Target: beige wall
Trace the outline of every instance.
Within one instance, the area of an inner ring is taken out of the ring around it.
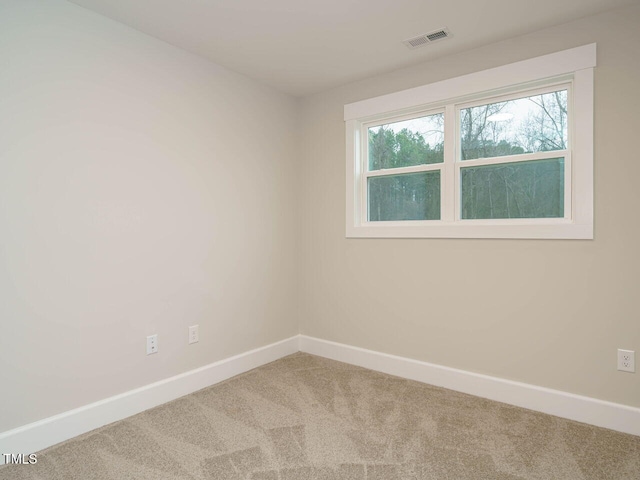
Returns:
[[[640,258],[637,248],[640,162],[637,146],[640,105],[640,7],[629,8],[394,72],[297,101],[203,60],[61,0],[5,0],[0,3],[0,427],[1,432],[294,335],[300,329],[308,335],[640,407],[640,376],[615,372],[615,348],[640,349],[640,324],[635,306]],[[596,235],[595,241],[402,240],[344,239],[345,194],[343,104],[595,41],[600,60],[596,75]],[[145,356],[145,336],[158,332],[160,353]],[[200,323],[200,344],[186,346],[187,326]]]
[[[299,327],[293,310],[295,230],[294,192],[295,100],[236,74],[62,0],[2,0],[0,10],[0,432],[295,335]],[[145,356],[145,336],[159,334],[159,354]],[[200,324],[200,343],[187,346],[187,326]]]
[[[440,364],[640,407],[640,375],[616,372],[616,348],[640,350],[640,319],[638,311],[640,259],[639,246],[640,160],[638,137],[640,125],[640,7],[636,6],[597,16],[358,82],[304,99],[301,106],[300,169],[300,213],[299,305],[302,334]],[[363,239],[345,239],[345,139],[343,104],[597,41],[595,152],[595,241],[511,240]]]

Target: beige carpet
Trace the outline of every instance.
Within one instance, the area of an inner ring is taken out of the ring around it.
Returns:
[[[0,480],[38,479],[59,480],[146,479],[296,480],[317,479],[381,480],[408,479],[458,480],[471,479],[582,479],[640,480],[640,437],[622,434],[410,381],[305,354],[298,353],[159,407],[99,429],[40,452],[36,465],[8,465],[0,468]]]

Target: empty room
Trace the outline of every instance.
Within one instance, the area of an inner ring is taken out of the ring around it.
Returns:
[[[640,382],[635,355],[640,349],[640,250],[640,146],[640,2],[636,0],[395,0],[302,1],[298,0],[0,0],[0,480],[138,479],[317,480],[640,480]]]

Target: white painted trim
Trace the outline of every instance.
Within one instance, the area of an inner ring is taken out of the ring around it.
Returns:
[[[347,225],[346,238],[468,238],[501,239],[576,239],[590,240],[594,238],[593,225],[579,225],[574,223],[560,224],[553,219],[545,225],[534,224],[526,225],[519,224],[515,221],[510,225],[499,224],[496,220],[494,225],[482,225],[473,220],[447,223],[442,222],[436,225],[430,225],[423,221],[421,225],[414,225],[415,222],[405,222],[401,225],[397,222],[370,222],[365,226]]]
[[[296,336],[244,353],[81,407],[14,429],[0,433],[0,453],[33,453],[105,425],[122,419],[215,384],[283,357],[300,351],[394,375],[553,415],[640,436],[640,408],[632,407],[528,384],[465,371],[302,335]],[[4,463],[4,457],[0,454],[0,465]]]
[[[635,435],[640,435],[640,408],[633,407],[533,385],[466,371],[365,349],[306,336],[300,335],[299,347],[301,351],[397,376],[525,408],[568,419]]]
[[[299,335],[231,357],[151,384],[20,427],[0,433],[0,453],[33,453],[102,426],[128,417],[212,385],[299,351],[298,344]],[[4,457],[0,454],[0,465],[4,463]]]
[[[593,237],[594,196],[594,143],[593,139],[594,131],[594,74],[593,69],[585,69],[575,72],[574,76],[573,101],[572,105],[574,120],[573,144],[572,148],[574,153],[572,162],[580,162],[574,168],[572,164],[572,173],[573,177],[572,186],[572,205],[574,216],[574,224],[591,228]],[[578,138],[589,138],[589,141],[577,141]]]
[[[376,116],[384,112],[399,111],[403,109],[414,108],[418,105],[427,105],[449,99],[512,86],[533,81],[531,72],[535,72],[535,79],[551,78],[596,66],[596,44],[594,43],[489,69],[385,95],[344,105],[344,121]]]

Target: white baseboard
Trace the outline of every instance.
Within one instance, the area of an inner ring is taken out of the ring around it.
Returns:
[[[299,351],[298,344],[299,335],[288,339],[228,358],[130,391],[41,420],[15,429],[0,433],[0,453],[33,453],[107,424],[117,421],[209,386]],[[0,455],[0,465],[4,463],[4,456]]]
[[[632,407],[551,389],[470,372],[364,349],[311,337],[300,335],[300,351],[390,374],[513,405],[597,426],[635,435],[640,435],[640,408]]]
[[[33,453],[110,423],[120,420],[222,381],[288,355],[300,351],[445,388],[605,428],[640,436],[640,408],[632,407],[565,392],[465,371],[302,335],[293,337],[148,385],[8,431],[0,433],[0,453]],[[4,457],[0,454],[0,465],[4,463]]]

